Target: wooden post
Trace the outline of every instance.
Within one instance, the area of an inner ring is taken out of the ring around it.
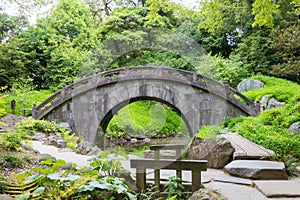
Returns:
[[[157,187],[156,190],[159,191],[160,189],[160,170],[158,169],[154,169],[154,182]],[[155,150],[154,153],[154,158],[155,160],[159,160],[160,150],[158,149],[159,150]]]
[[[15,114],[16,101],[14,100],[15,99],[11,100],[11,106],[12,114]]]
[[[137,167],[139,168],[136,168],[136,182],[137,186],[140,191],[145,191],[146,187],[146,169],[141,167]]]
[[[32,112],[32,116],[35,120],[36,118],[37,112],[36,114],[37,110],[36,104],[33,104]]]
[[[182,149],[178,148],[176,150],[176,158],[177,160],[181,160],[181,150]],[[182,181],[182,171],[180,170],[176,170],[176,175],[179,179],[180,177],[181,183]]]
[[[201,185],[201,171],[199,170],[194,170],[196,169],[192,170],[192,192],[194,192],[200,189]]]

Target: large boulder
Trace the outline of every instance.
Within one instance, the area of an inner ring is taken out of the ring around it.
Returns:
[[[285,105],[285,102],[281,102],[272,97],[268,102],[267,109],[266,107],[267,110],[270,109],[278,107],[281,107]]]
[[[231,161],[233,156],[234,150],[230,142],[223,138],[219,140],[213,139],[203,139],[199,137],[194,137],[194,138],[191,144],[187,150],[187,157],[188,159],[201,160],[207,160],[207,166],[210,168],[222,168]]]
[[[224,198],[219,194],[215,191],[212,190],[208,188],[202,188],[192,194],[192,196],[188,199],[191,200],[225,200],[225,198]]]
[[[284,163],[280,162],[271,161],[257,160],[235,160],[230,163],[224,167],[224,171],[230,174],[230,175],[244,178],[248,178],[258,180],[287,180],[288,176],[286,172]]]
[[[246,79],[242,81],[238,84],[237,89],[239,92],[243,92],[255,89],[263,88],[265,85],[264,83],[259,80],[254,80],[252,79],[248,80]]]
[[[95,146],[94,146],[90,143],[87,141],[85,141],[79,145],[75,151],[76,153],[84,155],[99,155],[101,151],[102,150]]]
[[[0,125],[0,131],[3,130],[1,131],[16,129],[15,124],[20,122],[24,119],[26,118],[21,116],[16,116],[12,114],[8,114],[6,115],[0,119],[0,122],[4,122],[6,124],[4,125]]]
[[[300,133],[300,121],[299,121],[297,122],[296,122],[290,125],[290,127],[288,129],[289,132],[296,132]]]

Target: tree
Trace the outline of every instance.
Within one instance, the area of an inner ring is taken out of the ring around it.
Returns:
[[[300,53],[300,25],[294,25],[287,28],[279,30],[273,31],[275,32],[274,41],[271,46],[275,53],[272,55],[275,59],[272,66],[271,73],[272,75],[290,80],[300,83],[300,59],[299,61]]]
[[[28,62],[26,58],[26,53],[22,51],[22,43],[15,39],[22,31],[26,27],[28,23],[22,15],[21,17],[9,16],[8,14],[1,12],[0,15],[0,86],[7,86],[11,87],[14,81],[21,77],[26,76],[25,69],[25,64]]]
[[[23,33],[20,39],[24,44],[24,49],[28,54],[29,60],[31,61],[27,68],[34,81],[34,84],[39,86],[40,88],[59,87],[65,84],[68,84],[74,81],[79,68],[88,52],[96,46],[97,46],[97,36],[94,27],[94,23],[89,11],[84,2],[77,0],[61,0],[48,17],[38,20],[36,25],[33,26]]]

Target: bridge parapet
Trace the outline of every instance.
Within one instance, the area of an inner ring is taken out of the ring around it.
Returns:
[[[147,66],[139,66],[137,67],[130,67],[115,69],[98,73],[75,82],[63,88],[52,95],[34,109],[34,115],[37,119],[41,119],[58,106],[78,95],[89,90],[105,85],[118,82],[119,81],[124,81],[138,79],[165,80],[187,84],[193,87],[196,87],[213,93],[225,99],[238,107],[246,113],[254,116],[258,114],[258,111],[255,106],[254,102],[253,102],[242,94],[225,84],[203,75],[188,71],[174,68]]]

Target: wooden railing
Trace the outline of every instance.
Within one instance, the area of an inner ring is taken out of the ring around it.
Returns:
[[[74,96],[75,96],[90,89],[121,80],[128,80],[145,78],[146,79],[168,80],[183,83],[206,90],[222,97],[239,107],[247,113],[251,115],[256,115],[257,113],[254,103],[249,99],[226,84],[222,83],[211,78],[194,72],[173,68],[146,66],[139,66],[137,67],[132,67],[120,68],[102,72],[90,76],[77,81],[63,88],[52,95],[39,105],[33,108],[33,115],[38,119],[42,118],[55,107],[60,105]]]

